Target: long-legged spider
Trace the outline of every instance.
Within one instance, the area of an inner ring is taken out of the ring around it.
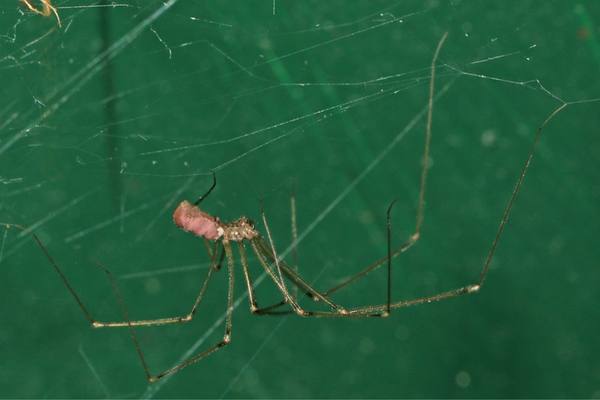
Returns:
[[[86,318],[94,328],[128,327],[134,345],[148,380],[154,382],[199,361],[230,343],[231,339],[232,325],[234,278],[234,259],[232,243],[236,241],[252,314],[275,315],[291,313],[304,317],[324,317],[347,318],[386,317],[395,309],[447,299],[479,291],[485,280],[496,249],[529,167],[544,127],[566,104],[552,112],[537,130],[530,150],[505,208],[493,241],[476,282],[451,290],[408,300],[392,301],[391,286],[392,259],[410,248],[419,240],[423,221],[431,133],[436,60],[448,34],[443,34],[432,58],[425,140],[415,227],[413,232],[405,242],[397,247],[392,247],[390,214],[395,201],[387,209],[387,254],[337,285],[324,291],[317,291],[299,275],[294,268],[281,259],[277,254],[264,211],[260,211],[267,236],[265,240],[249,219],[242,217],[230,223],[225,223],[198,208],[199,204],[209,195],[216,185],[216,179],[213,173],[213,183],[206,193],[193,203],[182,201],[173,213],[173,220],[177,226],[202,238],[211,261],[211,265],[189,312],[184,315],[164,318],[141,320],[131,320],[123,297],[113,276],[107,269],[100,265],[109,278],[123,315],[123,321],[104,322],[94,319],[58,264],[35,233],[31,235],[60,277],[62,281],[77,303]],[[188,322],[192,320],[203,297],[210,279],[219,268],[226,257],[229,282],[228,286],[225,330],[222,340],[173,367],[156,374],[150,372],[135,332],[135,327],[163,325]],[[349,285],[383,265],[387,265],[387,291],[385,303],[354,308],[347,308],[337,304],[330,298],[331,294]],[[283,297],[280,302],[263,308],[258,306],[249,269],[245,246],[249,243],[261,266]],[[328,310],[313,311],[305,309],[299,304],[296,291],[290,293],[285,280],[311,298],[327,306]],[[297,241],[295,222],[295,204],[292,200],[292,227],[294,246]],[[0,224],[7,228],[14,227],[24,230],[21,226],[10,224]],[[286,311],[277,310],[284,305],[289,305],[292,310]]]
[[[29,0],[20,0],[28,9],[34,13],[47,17],[52,14],[56,17],[57,21],[59,27],[61,27],[61,22],[60,17],[56,8],[51,4],[51,0],[40,0],[42,7],[42,9],[40,9],[31,4]]]

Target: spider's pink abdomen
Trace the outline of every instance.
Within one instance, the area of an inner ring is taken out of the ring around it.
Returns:
[[[223,233],[218,230],[219,224],[218,219],[202,211],[197,207],[187,201],[182,201],[173,213],[173,220],[176,225],[185,231],[190,232],[200,237],[203,237],[210,240],[215,240],[221,237]]]

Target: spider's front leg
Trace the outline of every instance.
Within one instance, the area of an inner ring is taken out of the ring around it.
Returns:
[[[179,316],[153,319],[139,320],[130,320],[126,319],[122,321],[108,322],[99,321],[94,318],[82,300],[79,294],[71,284],[67,277],[58,263],[50,253],[47,247],[35,233],[30,233],[33,240],[43,253],[50,264],[56,272],[84,315],[86,319],[94,328],[113,327],[142,326],[153,326],[188,322],[192,320],[207,288],[208,283],[213,273],[217,269],[214,267],[222,261],[224,254],[224,250],[221,250],[221,255],[219,259],[217,256],[218,243],[216,242],[213,250],[209,254],[211,258],[211,265],[191,309],[189,313]],[[25,228],[19,225],[2,223],[0,226],[4,226],[7,229],[13,227],[27,233]],[[100,264],[98,265],[106,274],[111,282],[116,282],[111,272],[105,267]]]
[[[231,342],[232,328],[233,301],[234,281],[234,263],[230,243],[224,240],[222,243],[227,258],[228,274],[228,281],[227,304],[224,334],[222,340],[211,346],[207,349],[194,355],[170,368],[163,371],[156,375],[151,374],[147,365],[144,354],[137,338],[134,327],[130,322],[127,326],[130,330],[131,337],[149,382],[152,383],[157,381],[166,376],[174,374],[184,368],[200,361],[209,355],[219,350],[227,345]],[[129,321],[128,311],[115,280],[109,275],[116,295],[119,300],[124,318],[125,320]],[[209,276],[212,274],[213,268],[212,265],[209,269]],[[216,259],[216,251],[213,254],[213,260]]]

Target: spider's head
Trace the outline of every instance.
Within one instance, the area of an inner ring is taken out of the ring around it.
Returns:
[[[252,239],[258,235],[258,233],[255,229],[254,226],[254,222],[250,219],[245,217],[242,217],[238,220],[238,224],[239,230],[244,239]]]
[[[249,240],[254,238],[258,236],[258,232],[254,228],[254,223],[249,219],[245,217],[241,217],[233,222],[223,225],[224,231],[224,238],[229,241],[236,241]]]

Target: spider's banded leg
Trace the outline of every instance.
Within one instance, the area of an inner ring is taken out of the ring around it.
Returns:
[[[203,241],[207,252],[212,262],[213,258],[213,253],[216,249],[217,245],[216,241],[214,245],[215,249],[211,248],[211,245],[209,240],[203,237]],[[221,269],[222,264],[224,260],[225,253],[223,248],[221,248],[221,255],[220,255],[218,263],[211,263],[211,266],[217,271]]]
[[[255,310],[254,314],[261,315],[278,316],[294,314],[296,312],[290,309],[282,310],[278,310],[278,308],[282,307],[287,304],[284,300],[279,302],[263,308],[259,308]]]
[[[283,285],[281,281],[273,271],[267,262],[263,254],[259,249],[255,239],[251,239],[251,244],[252,248],[258,259],[260,264],[271,279],[276,285],[283,296],[286,302],[293,308],[296,313],[301,313],[301,309],[297,302],[291,297]]]
[[[391,212],[395,201],[389,205],[387,212],[387,231],[388,243],[387,241],[388,251],[387,263],[388,269],[387,292],[387,302],[384,306],[372,307],[371,306],[353,309],[349,312],[333,311],[334,312],[310,311],[303,310],[303,316],[340,318],[347,317],[357,318],[370,317],[388,317],[392,308],[391,299],[391,263],[392,257],[390,256],[391,250]],[[283,301],[267,307],[255,310],[255,314],[268,315],[285,315],[292,312],[288,310],[280,311],[276,309],[287,303]]]
[[[288,304],[285,300],[280,302],[274,306],[270,306],[265,308],[260,308],[257,303],[256,298],[254,287],[252,279],[250,275],[249,268],[247,260],[247,254],[245,248],[244,241],[237,242],[238,243],[243,272],[247,287],[248,296],[249,300],[249,304],[251,313],[256,314],[262,315],[269,314],[283,314],[281,313],[289,314],[294,312],[290,310],[281,312],[277,311],[275,312],[271,312],[270,309],[279,307]]]
[[[58,264],[52,256],[45,245],[38,236],[34,233],[30,233],[30,234],[34,241],[40,249],[59,276],[63,283],[78,305],[87,320],[92,324],[95,322],[91,314],[85,306],[80,297],[73,287],[71,285],[59,266]],[[6,227],[6,229],[13,227],[22,231],[26,233],[26,229],[22,226],[14,224],[6,224],[2,223],[1,225]]]
[[[509,220],[514,204],[519,193],[533,158],[542,133],[544,129],[552,119],[568,105],[573,103],[563,103],[549,114],[537,130],[530,150],[526,158],[510,197],[504,210],[496,232],[495,236],[482,267],[478,281],[476,283],[464,286],[451,290],[428,296],[379,305],[363,307],[349,310],[346,315],[336,314],[332,315],[323,313],[315,313],[308,316],[339,317],[356,317],[358,318],[367,316],[371,313],[383,312],[389,309],[396,309],[426,303],[435,302],[477,292],[480,290],[485,281],[498,244],[504,231],[504,229]],[[374,269],[387,260],[389,260],[395,255],[388,250],[388,257],[377,261],[375,265],[372,269]],[[417,233],[422,221],[422,214],[417,214]],[[434,60],[446,36],[445,34],[438,46]],[[432,120],[428,118],[428,126]],[[429,91],[432,91],[432,84]]]
[[[414,232],[410,236],[408,240],[399,247],[392,251],[388,251],[388,255],[374,262],[356,274],[347,278],[337,285],[330,288],[322,293],[328,295],[349,285],[385,264],[390,257],[395,257],[412,247],[419,239],[421,235],[421,228],[423,223],[424,215],[426,187],[429,169],[430,147],[432,132],[432,121],[434,98],[436,65],[438,56],[447,37],[447,31],[442,37],[438,43],[431,63],[431,72],[429,86],[428,109],[425,133],[425,139],[420,177],[419,191]]]
[[[314,311],[306,310],[297,304],[289,303],[289,299],[263,308],[257,308],[253,313],[260,315],[280,316],[295,313],[304,317],[342,318],[387,317],[389,313],[390,304],[386,304],[385,307],[368,307],[361,309],[353,309],[351,313],[341,307],[332,311]],[[257,252],[257,258],[267,273],[279,288],[279,282],[275,274],[271,269],[261,254]],[[293,310],[276,310],[280,307],[289,304]],[[255,249],[255,252],[259,251]]]
[[[391,212],[397,200],[394,200],[388,207],[386,215],[386,219],[387,247],[387,307],[385,312],[389,315],[391,311],[391,287],[392,279],[391,275],[392,267],[392,256],[391,258],[392,247],[391,236],[392,238],[391,221]]]
[[[269,252],[264,250],[264,241],[258,236],[251,240],[252,247],[262,267],[281,292],[284,298],[285,303],[281,304],[282,305],[286,303],[290,305],[296,314],[301,315],[306,315],[306,313],[295,300],[290,295],[283,285],[280,279],[272,269],[267,261],[267,257],[271,258],[274,263],[277,258],[278,257]],[[315,295],[321,296],[331,307],[339,312],[344,312],[344,310],[317,292],[301,280],[301,278],[297,277],[296,284],[301,281],[304,287],[309,288]],[[284,265],[282,260],[279,260],[279,273],[286,272],[286,275],[291,273],[291,269]],[[278,304],[272,307],[266,307],[269,309],[280,306]],[[257,314],[262,311],[257,310]]]
[[[168,369],[154,376],[149,376],[148,380],[151,382],[155,382],[164,377],[175,373],[186,367],[196,363],[200,361],[209,355],[219,350],[227,345],[231,342],[232,330],[233,299],[234,283],[234,262],[231,247],[229,242],[223,242],[223,247],[227,258],[228,280],[227,309],[226,313],[225,330],[224,335],[222,340],[211,346],[207,349]]]
[[[196,314],[196,311],[204,295],[211,277],[216,270],[217,258],[218,253],[217,248],[219,243],[215,241],[214,249],[210,250],[209,254],[211,258],[211,264],[208,269],[208,272],[196,297],[192,307],[188,314],[179,316],[154,319],[144,320],[136,320],[132,321],[128,320],[109,322],[93,321],[92,326],[96,328],[108,328],[134,326],[154,326],[190,322]],[[222,262],[225,253],[222,248],[218,263]],[[112,274],[104,267],[103,268],[112,278]]]
[[[334,309],[339,307],[329,299],[326,295],[315,289],[303,279],[283,260],[280,259],[279,262],[281,270],[286,277],[294,284],[304,291],[306,295],[316,300],[320,300],[327,304]],[[256,243],[256,248],[262,253],[264,257],[274,263],[277,258],[272,249],[260,236],[252,240]]]
[[[383,265],[387,265],[388,259],[392,259],[411,248],[416,243],[418,239],[413,239],[411,238],[398,247],[394,249],[390,252],[390,256],[383,257],[376,260],[359,272],[351,276],[346,278],[338,284],[323,291],[322,290],[323,295],[328,296],[350,285],[361,278],[362,278]]]
[[[299,264],[298,260],[297,241],[298,237],[296,211],[296,201],[295,190],[292,190],[290,197],[291,223],[292,248],[291,249],[293,264],[292,270],[297,274]],[[287,304],[286,300],[284,299],[279,302],[262,308],[256,308],[253,312],[258,314],[267,315],[280,315],[293,313],[290,310],[276,311],[276,309]],[[292,280],[293,285],[291,295],[294,300],[298,303],[298,292],[299,286],[296,282]],[[308,291],[306,295],[314,299],[317,299]]]
[[[551,112],[536,131],[533,143],[520,172],[510,197],[504,210],[495,235],[484,262],[477,282],[473,284],[429,296],[421,297],[414,299],[399,301],[391,304],[392,309],[407,307],[420,304],[434,302],[477,292],[480,290],[484,283],[496,250],[505,228],[509,220],[514,204],[519,193],[533,158],[543,130],[552,119],[570,103],[564,103]],[[348,310],[349,314],[380,311],[388,307],[385,305],[380,305]]]
[[[275,257],[275,263],[279,278],[280,284],[278,286],[282,292],[285,298],[289,300],[293,300],[293,303],[297,305],[297,301],[290,295],[285,282],[282,271],[281,267],[279,257]],[[274,255],[276,256],[276,252],[269,226],[267,222],[265,213],[263,208],[261,210],[261,214],[264,226],[266,231],[270,246]]]
[[[255,313],[258,307],[255,297],[254,287],[252,281],[249,271],[247,256],[245,249],[244,241],[239,241],[238,244],[240,256],[240,259],[242,266],[244,276],[247,287],[249,302],[250,309],[251,313]]]
[[[267,273],[276,284],[284,296],[285,300],[267,307],[255,310],[257,314],[270,315],[285,315],[291,313],[288,311],[277,311],[276,309],[287,302],[293,309],[296,314],[305,317],[354,318],[377,317],[387,317],[390,311],[363,309],[355,309],[353,313],[349,314],[346,310],[332,303],[336,307],[331,311],[310,311],[303,308],[291,298],[287,293],[282,290],[279,280],[266,261],[266,257],[270,259],[275,263],[278,257],[274,248],[268,249],[266,244],[262,238],[259,236],[251,240],[251,243],[259,261]],[[320,299],[324,299],[329,303],[329,299],[325,297],[314,289],[280,259],[278,267],[295,284],[315,296],[320,296]],[[388,305],[387,309],[389,310],[390,297],[388,296]],[[388,284],[388,294],[390,287]],[[391,211],[391,206],[388,211]]]
[[[310,297],[322,301],[330,307],[331,309],[343,312],[343,308],[338,305],[325,295],[315,289],[295,272],[293,269],[277,256],[273,249],[260,237],[256,237],[252,241],[254,252],[260,255],[259,260],[270,260],[273,264],[277,260],[279,260],[279,266],[283,274],[295,285],[296,285],[306,293]]]
[[[199,361],[230,343],[231,339],[232,325],[233,299],[234,280],[233,259],[229,242],[223,244],[227,258],[229,280],[226,317],[225,332],[222,340],[207,349],[168,369],[156,375],[151,374],[147,365],[144,354],[138,341],[134,326],[131,322],[127,323],[134,346],[139,357],[146,375],[148,381],[151,383],[155,382],[164,377],[175,373],[182,369]],[[124,319],[128,321],[128,310],[116,281],[110,272],[105,268],[101,266],[108,276],[116,296],[121,307]],[[208,270],[213,272],[213,267]]]
[[[225,254],[225,249],[222,243],[219,247],[219,242],[215,242],[214,250],[209,255],[211,259],[211,265],[209,266],[209,270],[218,271],[221,267]],[[210,271],[207,275],[199,293],[195,300],[194,304],[189,314],[190,320],[194,317],[197,309],[203,297],[207,287],[208,281],[212,275]],[[218,246],[221,250],[220,255],[217,262],[217,250]]]
[[[95,320],[90,312],[84,304],[76,290],[72,286],[64,273],[39,237],[34,233],[30,233],[31,237],[40,249],[59,276],[61,280],[83,313],[85,318],[92,326],[97,328],[102,327],[125,327],[130,325],[135,326],[151,326],[187,322],[191,320],[196,309],[202,298],[214,268],[210,268],[194,304],[192,310],[189,315],[175,317],[133,321],[109,322],[108,323]],[[14,224],[8,224],[0,223],[0,225],[5,226],[7,229],[13,227],[22,231],[27,231],[24,227]],[[215,263],[214,255],[211,259],[211,265]]]
[[[299,262],[298,261],[298,251],[297,244],[298,236],[296,212],[296,202],[295,191],[292,191],[290,198],[291,224],[291,233],[292,241],[291,248],[293,268],[294,272],[298,273]],[[292,295],[297,302],[298,296],[298,286],[294,285],[292,289]]]
[[[387,302],[381,305],[361,307],[347,310],[345,312],[333,311],[311,311],[303,309],[301,315],[307,317],[336,318],[356,318],[379,317],[389,317],[391,309],[398,308],[424,303],[439,301],[448,298],[454,297],[479,290],[481,284],[471,285],[447,292],[445,292],[432,296],[394,303],[391,302],[391,214],[392,209],[395,203],[395,201],[389,205],[387,212],[387,239],[388,257],[386,258],[388,270],[387,293]],[[286,303],[282,302],[265,308],[256,310],[256,314],[271,315],[280,315],[289,314],[289,311],[277,311],[275,309]],[[487,271],[488,262],[483,270]]]
[[[305,317],[330,318],[356,318],[379,317],[388,317],[388,308],[393,309],[401,308],[426,303],[431,303],[459,296],[476,292],[481,288],[479,284],[465,286],[457,289],[439,293],[435,295],[397,302],[389,304],[387,303],[378,305],[361,307],[346,310],[346,314],[333,312],[311,311],[305,311]]]
[[[396,201],[394,200],[388,208],[387,215],[387,247],[388,256],[377,261],[377,266],[386,262],[388,267],[387,296],[388,304],[391,304],[391,261],[393,258],[394,253],[391,247],[391,219],[390,217],[392,208]],[[319,298],[310,292],[310,286],[303,281],[295,271],[293,271],[293,275],[287,272],[292,270],[286,264],[282,262],[282,269],[284,273],[295,285],[294,287],[299,287],[306,290],[306,295],[318,302]],[[257,313],[273,315],[288,314],[290,311],[273,311],[288,303],[284,300],[279,302],[257,310]],[[273,259],[272,254],[266,248],[265,244],[261,244],[261,248],[265,251],[267,257]],[[346,285],[343,283],[324,293],[326,294]],[[366,274],[353,275],[352,280],[355,280]],[[386,310],[389,314],[390,309]]]
[[[471,294],[477,292],[482,286],[478,284],[472,284],[433,295],[395,302],[389,305],[390,309],[395,309],[407,307],[427,303],[431,303],[456,297],[467,294]],[[364,316],[364,314],[381,312],[385,312],[388,308],[388,303],[384,304],[361,307],[347,310],[349,316],[359,317]]]
[[[325,299],[325,304],[332,304],[331,309],[340,309],[339,306],[320,293],[315,290],[298,275],[282,260],[279,260],[280,266],[283,273],[295,287],[297,287],[303,291],[307,297],[314,299]],[[259,239],[254,239],[251,243],[253,249],[263,268],[268,268],[267,272],[268,274],[270,269],[269,264],[275,263],[275,257],[261,238]],[[259,309],[257,310],[257,314],[267,314],[272,315],[289,314],[289,311],[276,311],[278,308],[290,303],[289,302],[284,295],[284,299],[278,302]],[[297,298],[293,298],[297,305]]]

